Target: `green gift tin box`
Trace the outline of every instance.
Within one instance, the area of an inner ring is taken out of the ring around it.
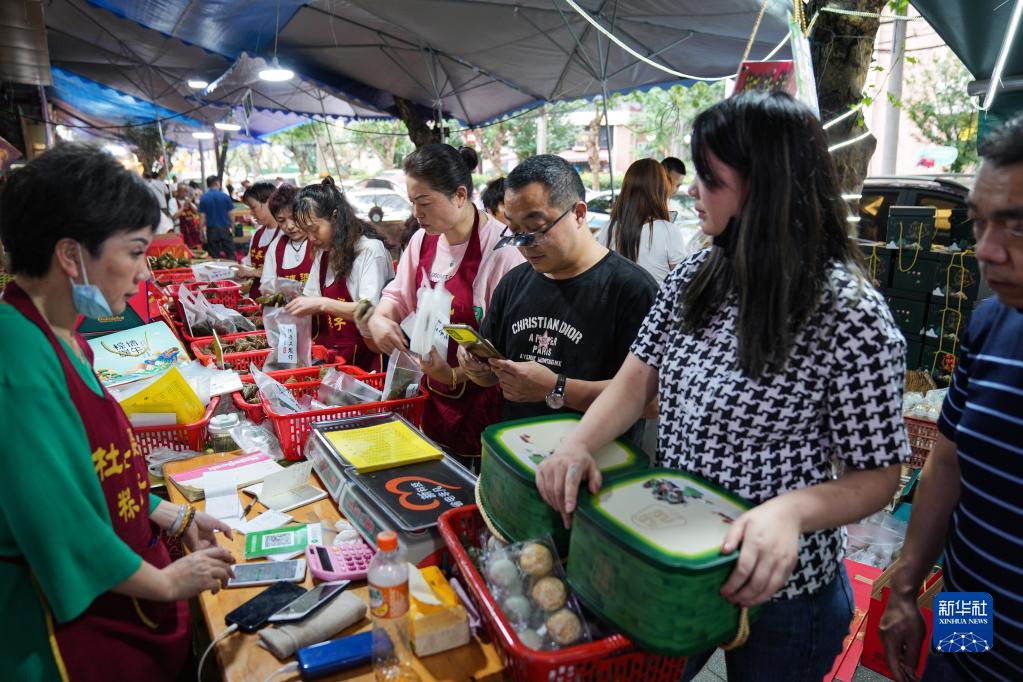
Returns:
[[[569,552],[567,579],[578,599],[595,614],[612,624],[647,651],[674,656],[693,655],[734,639],[739,626],[740,610],[718,594],[733,568],[739,553],[722,555],[719,549],[732,523],[752,505],[698,477],[670,469],[651,469],[606,477],[600,492],[594,496],[581,489],[578,508],[574,515]]]
[[[568,534],[559,515],[545,503],[536,488],[535,477],[538,465],[552,454],[565,437],[578,425],[581,417],[573,413],[509,421],[490,426],[482,434],[482,459],[479,480],[479,499],[492,525],[509,541],[518,542],[551,535],[559,552],[564,555],[568,548]],[[643,470],[649,468],[649,457],[626,440],[616,440],[596,453],[595,458],[603,476]]]

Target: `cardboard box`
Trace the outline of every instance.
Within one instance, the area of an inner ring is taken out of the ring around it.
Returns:
[[[927,318],[927,294],[919,291],[904,291],[893,288],[888,291],[886,298],[896,324],[905,335],[918,337],[924,329]]]
[[[922,254],[930,251],[934,239],[936,227],[935,207],[911,206],[892,206],[889,211],[885,240],[886,244],[892,245],[901,251],[906,251],[908,256],[918,252]]]

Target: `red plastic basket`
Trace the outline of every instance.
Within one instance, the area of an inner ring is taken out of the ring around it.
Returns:
[[[421,386],[417,397],[332,408],[307,412],[284,414],[276,413],[263,397],[262,401],[264,410],[269,419],[280,442],[285,458],[292,460],[304,458],[304,447],[311,425],[316,422],[390,412],[400,415],[416,426],[421,426],[423,412],[428,395]],[[297,397],[318,391],[320,380],[315,381],[305,382],[300,386],[293,384],[286,387]],[[358,378],[378,390],[383,390],[386,373],[371,373]]]
[[[446,512],[439,517],[438,526],[471,597],[482,615],[485,627],[506,666],[505,672],[513,680],[532,682],[572,682],[584,680],[655,682],[678,682],[687,660],[646,653],[639,649],[625,636],[617,634],[599,640],[554,651],[536,651],[523,645],[496,603],[465,549],[463,541],[477,546],[480,532],[485,526],[476,505],[467,505]]]
[[[287,385],[293,392],[306,393],[309,388],[318,389],[320,381],[319,372],[323,366],[334,367],[338,370],[361,379],[368,376],[367,372],[358,367],[341,362],[330,365],[322,365],[291,370],[277,370],[266,372],[267,375],[283,384],[291,377],[296,378],[296,382]],[[232,394],[233,403],[254,423],[261,423],[266,417],[262,402],[252,403],[245,401],[241,391],[237,391]],[[255,383],[251,375],[242,376],[242,383]]]
[[[183,285],[191,291],[196,291],[201,290],[208,302],[212,304],[222,304],[230,308],[236,307],[240,302],[242,297],[241,290],[241,284],[231,280],[221,280],[213,282],[188,282]]]
[[[912,417],[904,417],[912,453],[910,464],[910,468],[922,468],[935,444],[939,433],[937,423]]]
[[[210,336],[191,337],[187,333],[187,327],[180,323],[176,323],[184,339],[188,340],[193,357],[204,364],[214,360],[214,355],[211,353],[205,353],[199,350],[213,343],[214,337]],[[257,331],[228,334],[219,337],[222,343],[248,337],[253,337],[260,336],[266,339],[266,334],[265,330],[257,330]],[[225,365],[228,357],[233,357],[239,355],[248,355],[248,353],[225,353]]]
[[[136,445],[140,453],[147,457],[155,449],[159,447],[167,447],[177,451],[193,450],[201,453],[205,448],[208,438],[208,426],[220,401],[220,396],[212,398],[202,419],[192,424],[182,425],[144,427],[134,427],[133,431]]]
[[[146,253],[147,257],[156,257],[164,254],[169,253],[176,258],[186,257],[191,258],[194,256],[193,252],[189,249],[180,236],[175,235],[174,237],[170,238],[155,237],[147,248]]]
[[[232,369],[240,374],[242,378],[249,376],[249,364],[255,365],[258,369],[262,368],[272,349],[265,349],[243,353],[228,353],[224,355],[225,369]],[[343,360],[339,360],[336,352],[319,345],[313,345],[311,351],[312,359],[321,361],[320,364],[333,364],[338,363],[343,364]],[[197,352],[196,346],[206,346],[206,343],[198,343],[192,342],[191,349],[195,358],[204,364],[208,364],[213,361],[213,356]],[[251,332],[247,334],[257,334],[262,332]],[[236,335],[229,335],[225,338]]]
[[[212,336],[192,336],[189,331],[187,324],[175,316],[169,314],[168,318],[172,320],[178,332],[178,336],[188,344],[197,341],[207,343],[212,342]],[[221,336],[223,341],[229,337],[235,337],[250,334],[265,334],[265,330],[258,329],[252,332],[240,332],[236,334]],[[237,312],[242,312],[240,305]]]

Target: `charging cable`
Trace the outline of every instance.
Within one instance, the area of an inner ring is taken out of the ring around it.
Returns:
[[[264,682],[270,682],[275,677],[280,674],[294,672],[298,670],[298,662],[293,662],[283,666],[272,673],[266,678]]]
[[[200,659],[197,671],[197,681],[202,682],[202,670],[206,659],[210,652],[214,649],[215,645],[237,630],[239,625],[233,624],[214,639],[207,648]]]

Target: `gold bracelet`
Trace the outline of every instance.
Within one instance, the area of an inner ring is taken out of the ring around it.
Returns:
[[[172,536],[179,539],[181,537],[186,533],[194,518],[196,511],[196,507],[193,505],[188,505],[185,517],[180,528],[177,533]]]
[[[456,371],[452,366],[451,371],[451,380],[450,385],[452,390],[454,390],[458,384]]]

